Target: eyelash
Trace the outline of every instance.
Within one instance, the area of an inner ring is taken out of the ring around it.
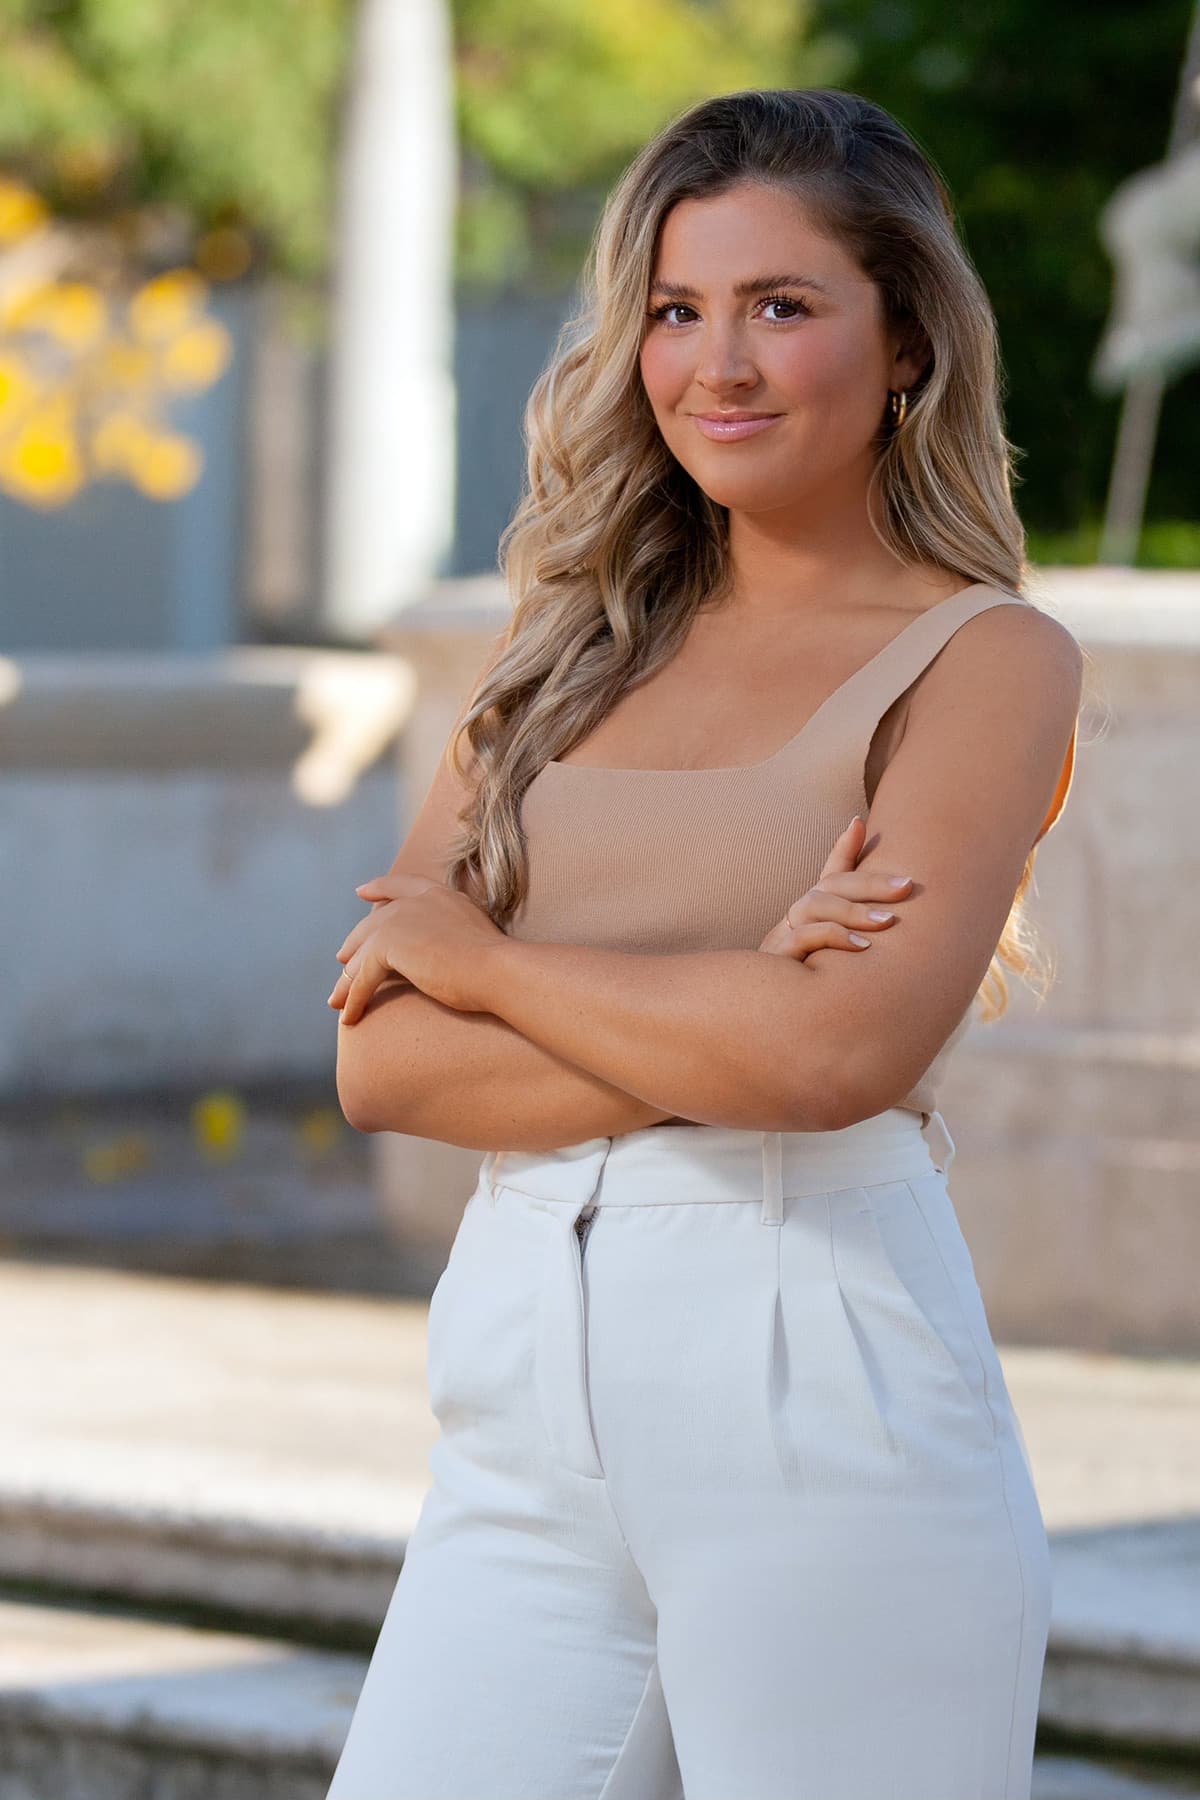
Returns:
[[[773,304],[781,304],[797,308],[801,316],[811,316],[811,309],[805,301],[795,296],[780,293],[762,297],[759,303],[763,307]],[[666,314],[681,307],[691,310],[687,303],[679,302],[669,302],[650,310],[649,316],[653,321],[666,323]],[[791,319],[765,321],[769,324],[782,325],[793,323]],[[673,330],[683,329],[680,325],[676,324],[667,327]]]

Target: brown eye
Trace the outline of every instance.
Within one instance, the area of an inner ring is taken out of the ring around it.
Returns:
[[[811,316],[811,309],[805,301],[796,296],[779,294],[766,297],[758,303],[760,308],[779,307],[790,309],[790,316],[774,319],[767,318],[767,323],[791,324],[795,319]],[[650,310],[646,316],[653,322],[666,324],[670,328],[675,329],[687,324],[691,320],[668,316],[683,313],[696,317],[694,309],[683,302],[668,302]]]
[[[792,296],[780,295],[766,297],[761,303],[763,307],[772,306],[779,306],[793,309],[792,317],[802,317],[811,315],[811,310],[803,300]],[[776,319],[767,321],[773,323],[787,323],[792,322],[792,318]]]
[[[680,311],[692,311],[682,303],[667,303],[650,311],[649,317],[653,320],[660,322],[667,322],[666,317],[669,313]],[[679,321],[668,321],[673,325]]]

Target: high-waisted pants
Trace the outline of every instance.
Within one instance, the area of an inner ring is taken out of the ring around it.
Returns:
[[[1050,1606],[1049,1547],[1026,1452],[945,1178],[954,1147],[940,1115],[892,1109],[842,1130],[792,1134],[697,1126],[651,1127],[546,1152],[488,1153],[429,1308],[428,1379],[440,1434],[430,1454],[431,1476],[327,1800],[1027,1800]]]

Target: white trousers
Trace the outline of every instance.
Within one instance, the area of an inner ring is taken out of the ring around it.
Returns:
[[[892,1109],[842,1131],[778,1134],[699,1126],[651,1128],[549,1152],[488,1154],[430,1306],[428,1377],[441,1433],[431,1454],[431,1478],[327,1800],[1027,1800],[1050,1607],[1049,1549],[1027,1457],[945,1178],[954,1148],[941,1118]]]

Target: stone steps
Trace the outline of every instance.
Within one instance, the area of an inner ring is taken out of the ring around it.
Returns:
[[[283,1641],[34,1602],[0,1601],[0,1800],[125,1800],[137,1793],[167,1800],[323,1800],[366,1668],[366,1658],[299,1647]]]
[[[180,1609],[236,1628],[277,1632],[294,1641],[369,1646],[374,1640],[403,1559],[404,1541],[235,1518],[180,1514],[0,1492],[0,1590],[90,1597],[102,1604],[134,1605],[150,1613],[166,1608]]]
[[[367,1665],[367,1657],[297,1646],[288,1641],[30,1601],[0,1600],[0,1800],[128,1800],[131,1794],[153,1794],[156,1800],[324,1800]],[[1046,1752],[1036,1758],[1033,1800],[1200,1800],[1200,1775]]]
[[[59,1595],[62,1604],[85,1597],[97,1605],[137,1606],[151,1614],[181,1609],[207,1623],[369,1654],[403,1558],[403,1537],[388,1539],[217,1518],[167,1516],[0,1496],[0,1585],[12,1593]],[[1164,1748],[1200,1757],[1200,1528],[1189,1520],[1091,1532],[1051,1533],[1055,1608],[1042,1688],[1041,1721],[1045,1730],[1137,1748]]]
[[[277,1631],[292,1640],[370,1649],[403,1560],[404,1536],[389,1538],[217,1517],[177,1516],[0,1493],[0,1583],[10,1591],[47,1592],[157,1610],[182,1607],[240,1629]],[[1200,1526],[1185,1520],[1080,1532],[1051,1532],[1055,1608],[1041,1700],[1043,1723],[1074,1732],[1097,1731],[1117,1741],[1200,1750]]]
[[[424,1389],[424,1303],[268,1289],[106,1271],[0,1262],[0,1358],[18,1377],[0,1387],[0,1582],[12,1605],[49,1609],[61,1620],[142,1612],[141,1628],[201,1632],[198,1668],[210,1668],[214,1640],[274,1644],[251,1662],[314,1670],[303,1654],[366,1655],[374,1641],[428,1482],[427,1454],[436,1432]],[[1142,1752],[1161,1748],[1200,1760],[1200,1364],[1001,1346],[1001,1357],[1024,1430],[1051,1539],[1055,1576],[1054,1612],[1042,1700],[1043,1730]],[[66,1676],[49,1684],[56,1696],[72,1686]]]
[[[1040,1722],[1066,1732],[1097,1735],[1119,1743],[1169,1748],[1200,1756],[1200,1520],[1190,1518],[1102,1530],[1052,1533],[1054,1596],[1052,1630],[1041,1696]]]

